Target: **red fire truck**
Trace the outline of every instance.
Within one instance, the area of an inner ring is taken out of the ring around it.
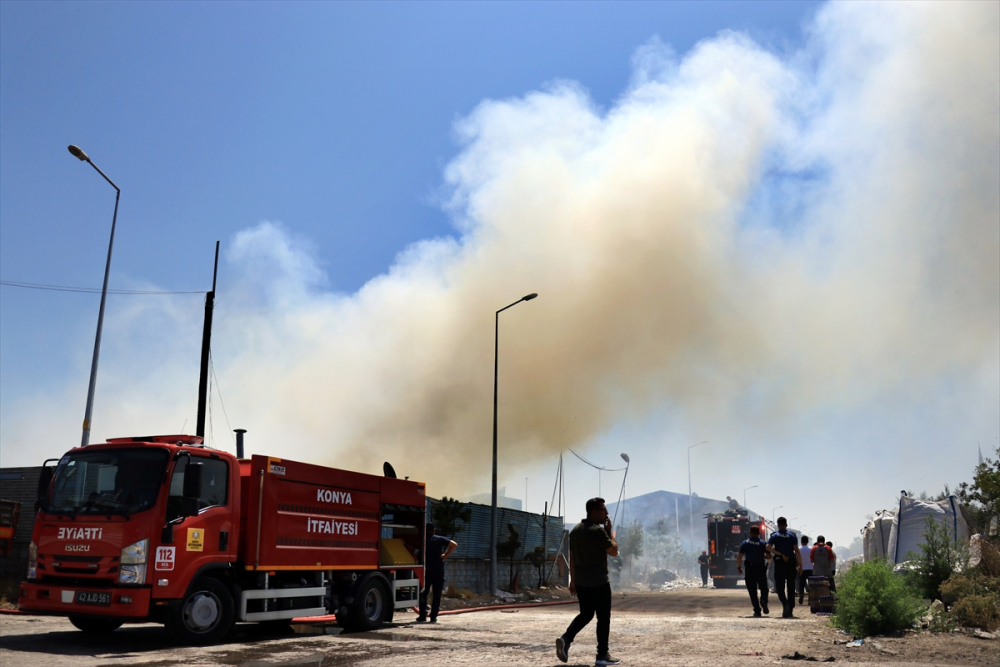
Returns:
[[[18,594],[21,610],[67,616],[76,627],[90,633],[110,632],[126,621],[162,621],[183,644],[208,644],[219,640],[239,621],[286,624],[296,617],[336,614],[338,623],[350,629],[372,629],[392,619],[394,610],[414,605],[423,582],[423,548],[425,537],[425,486],[421,483],[261,456],[245,459],[204,447],[198,436],[156,436],[110,439],[105,443],[71,450],[53,467],[45,465],[39,489],[39,508],[30,545],[28,575]]]

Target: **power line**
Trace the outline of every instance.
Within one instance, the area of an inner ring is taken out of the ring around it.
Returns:
[[[13,281],[4,281],[0,280],[0,285],[20,288],[53,291],[58,291],[80,293],[100,293],[103,291],[99,288],[74,287],[32,283]],[[121,290],[109,289],[108,294],[145,295],[189,294],[204,294],[206,290],[192,291],[164,291],[142,290]]]
[[[600,466],[589,461],[580,455],[570,448],[566,448],[575,456],[582,461],[590,466],[599,470],[606,471],[623,471],[628,468],[609,468]]]

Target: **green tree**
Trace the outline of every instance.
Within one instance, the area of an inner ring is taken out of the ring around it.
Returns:
[[[472,511],[468,505],[456,499],[445,496],[433,507],[432,518],[438,533],[452,539],[459,533],[465,530],[467,524],[471,521]]]
[[[960,484],[957,493],[958,498],[971,509],[976,530],[984,535],[988,536],[997,541],[996,529],[1000,519],[1000,447],[997,447],[995,460],[988,459],[976,467],[973,482]]]
[[[507,527],[509,532],[508,536],[506,540],[497,544],[497,556],[499,560],[505,558],[509,560],[510,582],[512,587],[514,575],[514,558],[518,549],[520,548],[522,544],[519,537],[519,533],[516,529],[513,524],[509,523]]]
[[[864,545],[863,540],[860,536],[856,536],[849,546],[847,550],[849,551],[850,557],[853,557],[862,554],[864,549]]]
[[[644,547],[644,536],[643,525],[636,521],[624,527],[622,538],[619,542],[619,552],[624,561],[628,564],[630,576],[632,569],[632,563],[634,559],[643,555]]]
[[[909,552],[906,560],[914,562],[914,567],[909,576],[911,585],[923,598],[936,599],[941,598],[940,587],[954,572],[962,570],[967,565],[969,556],[967,547],[961,542],[957,542],[943,523],[936,521],[932,515],[928,515],[925,521],[924,542],[919,545],[922,554],[918,555]]]
[[[678,572],[686,565],[685,560],[689,557],[683,548],[680,540],[667,520],[661,518],[646,530],[646,542],[647,552],[654,561],[657,568],[663,567]]]
[[[546,561],[545,546],[540,545],[535,547],[533,551],[525,554],[526,558],[530,561],[535,568],[538,574],[538,588],[540,588],[544,585],[543,578],[543,567]]]

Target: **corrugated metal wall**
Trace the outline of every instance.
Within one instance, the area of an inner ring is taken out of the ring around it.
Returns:
[[[30,543],[35,514],[34,507],[41,467],[27,467],[23,468],[0,468],[0,499],[21,502],[19,523],[16,531],[12,553],[8,557],[0,556],[0,578],[21,580],[26,575],[28,547]]]
[[[518,533],[522,545],[515,554],[515,560],[521,560],[537,546],[542,545],[543,519],[547,522],[546,546],[549,557],[553,558],[559,550],[562,543],[562,552],[568,554],[568,544],[562,542],[565,525],[562,517],[544,516],[508,508],[498,508],[497,525],[498,543],[505,541],[509,535],[508,524],[513,524]],[[490,538],[491,506],[466,502],[465,506],[471,509],[472,515],[469,523],[458,522],[464,529],[451,538],[459,545],[453,557],[458,558],[479,559],[488,560],[490,553]],[[428,517],[433,517],[433,508],[440,500],[428,497],[427,502]]]

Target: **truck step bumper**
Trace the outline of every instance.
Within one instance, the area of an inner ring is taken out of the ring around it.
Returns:
[[[19,608],[27,612],[63,615],[84,615],[136,619],[149,617],[151,593],[150,588],[94,588],[22,582],[19,588]]]

